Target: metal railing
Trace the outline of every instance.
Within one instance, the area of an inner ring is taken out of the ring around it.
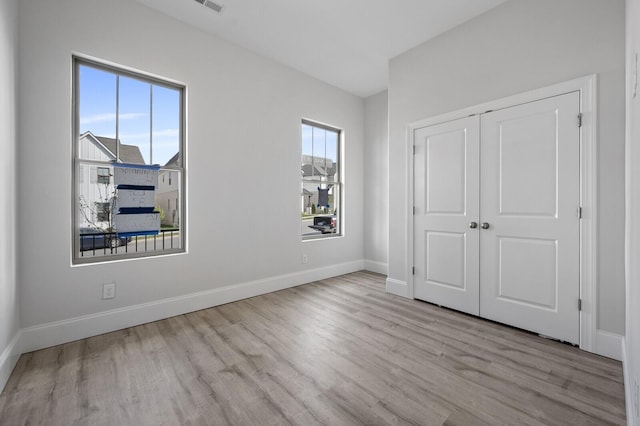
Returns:
[[[158,234],[153,235],[119,236],[114,232],[109,232],[81,233],[79,242],[80,258],[133,253],[156,252],[168,250],[180,249],[182,244],[180,236],[180,231],[177,227],[168,229],[161,229]]]

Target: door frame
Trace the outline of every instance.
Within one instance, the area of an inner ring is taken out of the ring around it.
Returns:
[[[598,259],[597,244],[597,158],[597,74],[587,76],[465,108],[431,117],[410,123],[406,126],[406,147],[408,202],[406,207],[407,219],[406,235],[407,247],[406,272],[408,297],[414,299],[414,278],[413,274],[414,260],[414,181],[415,177],[413,148],[415,144],[414,136],[417,129],[495,110],[502,109],[572,92],[579,92],[582,121],[579,131],[580,139],[580,203],[581,209],[579,255],[580,262],[579,279],[579,291],[582,307],[579,313],[579,347],[585,351],[596,352],[597,316],[597,263]]]

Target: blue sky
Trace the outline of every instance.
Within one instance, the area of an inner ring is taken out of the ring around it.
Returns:
[[[119,127],[118,136],[122,144],[138,146],[147,164],[166,164],[179,150],[180,106],[180,92],[176,89],[155,85],[128,77],[119,76]],[[94,135],[116,138],[116,75],[112,73],[87,66],[81,64],[80,69],[79,107],[80,115],[80,134],[90,130]],[[153,135],[151,148],[151,134]]]

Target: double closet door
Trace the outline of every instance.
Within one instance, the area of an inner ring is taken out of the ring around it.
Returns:
[[[579,340],[579,272],[580,180],[579,93],[574,92],[415,130],[414,181],[414,297],[423,300],[576,344]]]

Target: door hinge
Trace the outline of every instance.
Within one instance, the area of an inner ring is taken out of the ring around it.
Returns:
[[[582,219],[582,208],[580,205],[578,208],[578,218],[581,219]]]
[[[416,147],[417,146],[413,145],[413,155],[417,154],[416,153]]]
[[[417,207],[413,206],[413,215],[417,214],[416,213],[416,208]]]
[[[583,115],[582,113],[579,113],[577,119],[578,117],[578,127],[582,127]]]
[[[581,311],[582,311],[582,299],[578,299],[578,310]]]
[[[412,275],[415,275],[415,267],[412,267]]]

